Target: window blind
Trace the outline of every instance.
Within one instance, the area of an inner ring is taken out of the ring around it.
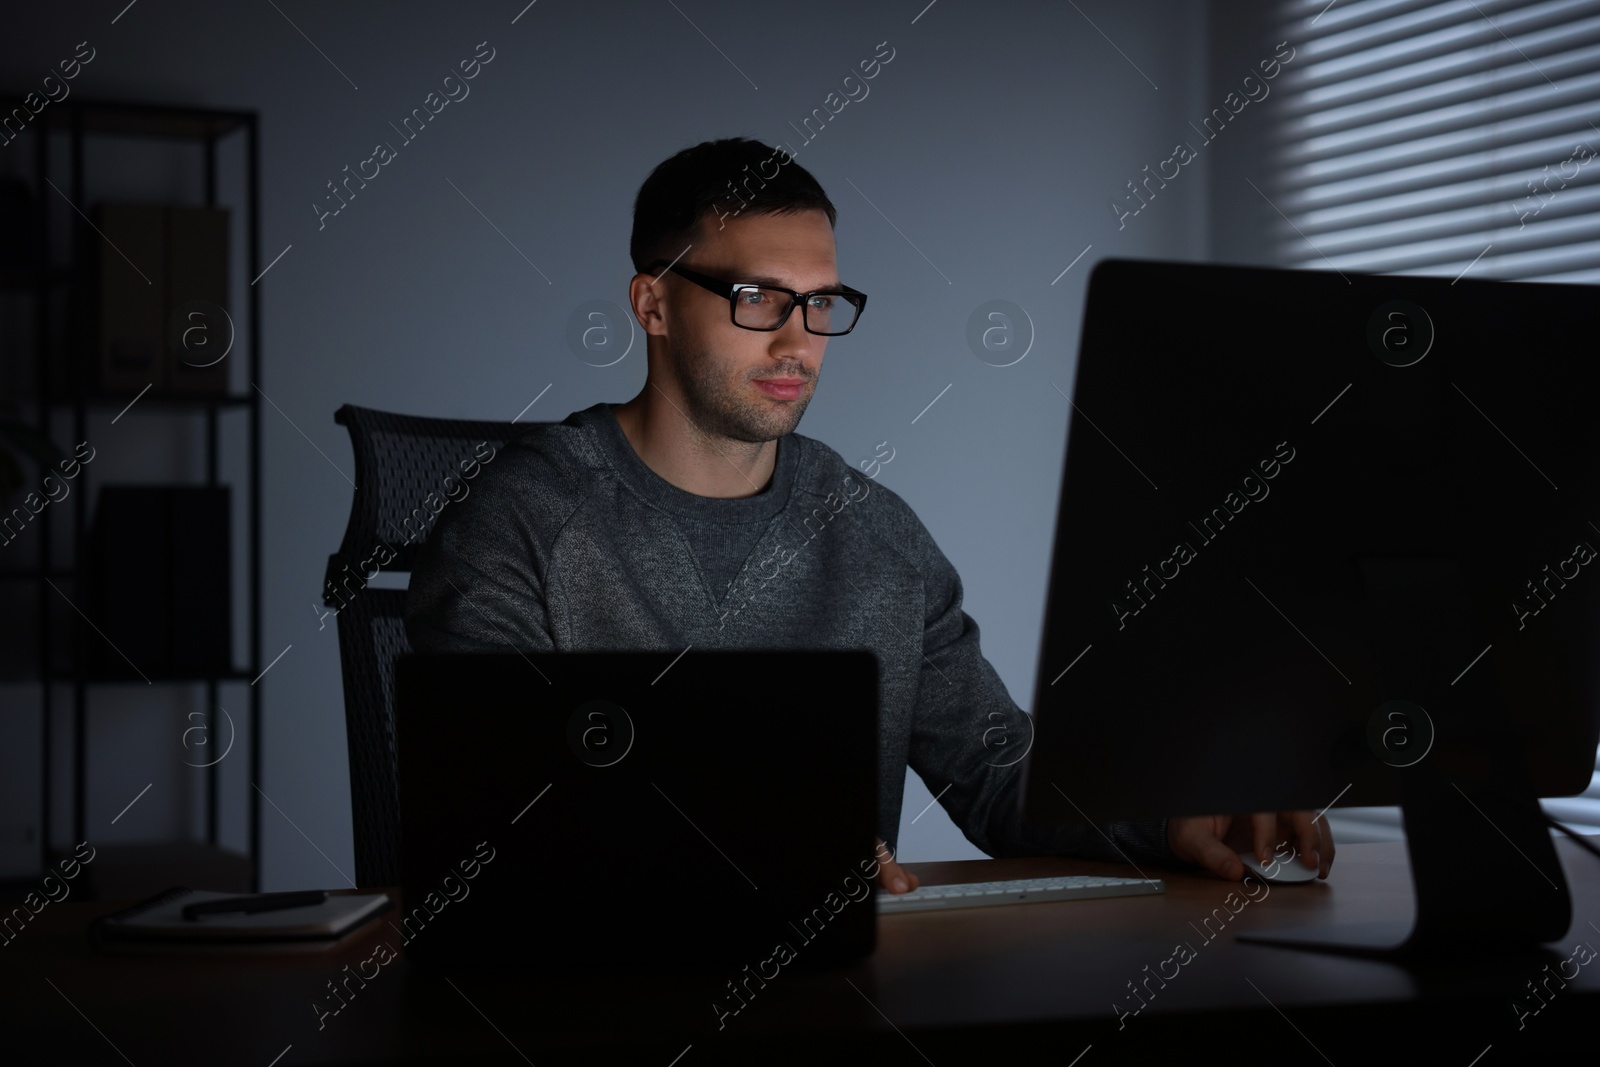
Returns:
[[[1285,267],[1458,277],[1469,269],[1479,277],[1595,284],[1600,280],[1600,0],[1284,0],[1276,7],[1277,34],[1297,50],[1276,88],[1281,96],[1270,133],[1271,199],[1281,213],[1271,237],[1273,260]],[[1336,840],[1370,840],[1399,835],[1398,808],[1358,808],[1331,815]],[[1594,775],[1584,795],[1542,802],[1547,813],[1583,832],[1600,833],[1600,758],[1597,753]]]
[[[1471,267],[1472,276],[1600,284],[1600,38],[1600,0],[1334,0],[1284,0],[1278,7],[1279,32],[1298,52],[1277,88],[1283,94],[1272,129],[1273,201],[1282,214],[1273,237],[1274,258],[1285,266],[1456,277]]]

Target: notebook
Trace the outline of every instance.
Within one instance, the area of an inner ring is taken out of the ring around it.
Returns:
[[[186,905],[240,896],[239,894],[174,887],[132,906],[94,920],[88,929],[92,947],[102,952],[314,952],[326,950],[394,905],[386,893],[331,894],[320,904],[273,911],[208,915],[188,920],[181,915]]]

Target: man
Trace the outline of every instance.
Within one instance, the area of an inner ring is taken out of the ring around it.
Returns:
[[[1334,849],[1325,822],[1302,812],[1188,818],[1041,830],[1023,827],[1018,814],[1021,767],[984,746],[998,723],[1013,737],[1029,736],[1024,717],[979,649],[978,625],[962,610],[962,582],[919,520],[896,494],[853,471],[831,447],[793,432],[814,393],[827,340],[852,329],[866,297],[841,283],[835,257],[835,209],[813,177],[784,153],[739,137],[696,145],[661,163],[638,191],[631,242],[630,306],[647,337],[647,380],[640,394],[621,406],[600,403],[504,447],[472,496],[442,515],[413,571],[407,616],[408,639],[420,651],[871,647],[880,663],[880,838],[891,842],[899,825],[905,766],[915,769],[968,839],[989,855],[1067,854],[1123,862],[1196,863],[1229,880],[1244,877],[1236,852],[1253,849],[1265,864],[1286,838],[1326,878]],[[880,885],[893,893],[915,888],[916,878],[890,859],[880,865]]]

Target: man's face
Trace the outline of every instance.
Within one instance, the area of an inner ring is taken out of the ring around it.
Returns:
[[[731,322],[729,299],[666,271],[654,283],[666,289],[665,310],[667,367],[694,425],[708,434],[753,443],[770,441],[794,431],[812,397],[828,338],[804,331],[802,308],[796,307],[782,327],[770,332],[746,330]],[[725,219],[719,230],[714,219],[701,221],[698,238],[678,262],[683,266],[729,282],[776,285],[803,293],[839,285],[832,228],[822,210],[809,210],[785,215],[751,215]],[[799,384],[799,394],[791,399],[763,388],[761,382]]]

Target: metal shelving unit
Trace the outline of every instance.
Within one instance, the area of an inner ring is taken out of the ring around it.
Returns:
[[[48,432],[61,413],[69,414],[73,441],[85,441],[90,410],[123,408],[135,397],[92,392],[87,331],[68,329],[65,345],[54,344],[51,293],[64,289],[67,315],[84,315],[91,292],[92,244],[101,239],[87,220],[89,186],[85,171],[85,142],[99,134],[200,143],[203,149],[205,205],[218,206],[218,143],[243,138],[245,267],[255,278],[260,264],[259,118],[256,112],[74,99],[51,105],[34,120],[34,184],[39,210],[37,270],[0,274],[0,288],[34,292],[37,373],[36,422]],[[87,713],[90,689],[118,681],[90,673],[86,643],[101,639],[80,616],[72,618],[72,636],[64,658],[57,656],[50,580],[70,582],[79,593],[88,587],[87,493],[80,491],[58,506],[45,507],[38,515],[39,561],[35,567],[0,572],[0,581],[32,580],[38,588],[39,663],[42,779],[40,850],[42,867],[51,862],[53,725],[58,685],[70,684],[72,713],[73,841],[86,840]],[[219,685],[248,683],[251,782],[261,779],[261,691],[252,683],[262,670],[261,585],[261,393],[252,392],[217,396],[147,395],[138,403],[176,418],[205,419],[205,485],[219,483],[220,414],[241,410],[247,419],[247,494],[246,665],[207,674],[151,677],[151,683],[205,685],[208,729],[219,705]],[[69,264],[52,266],[48,199],[62,193],[73,207]],[[246,340],[249,382],[261,384],[260,287],[253,283],[246,286],[248,313]],[[260,794],[248,793],[248,853],[254,887],[260,888]],[[214,763],[207,771],[207,842],[218,847],[218,769]],[[58,520],[72,523],[71,560],[56,560],[52,528]],[[51,182],[51,144],[55,138],[65,138],[67,182]],[[54,385],[51,364],[53,356],[69,364],[65,395]]]

